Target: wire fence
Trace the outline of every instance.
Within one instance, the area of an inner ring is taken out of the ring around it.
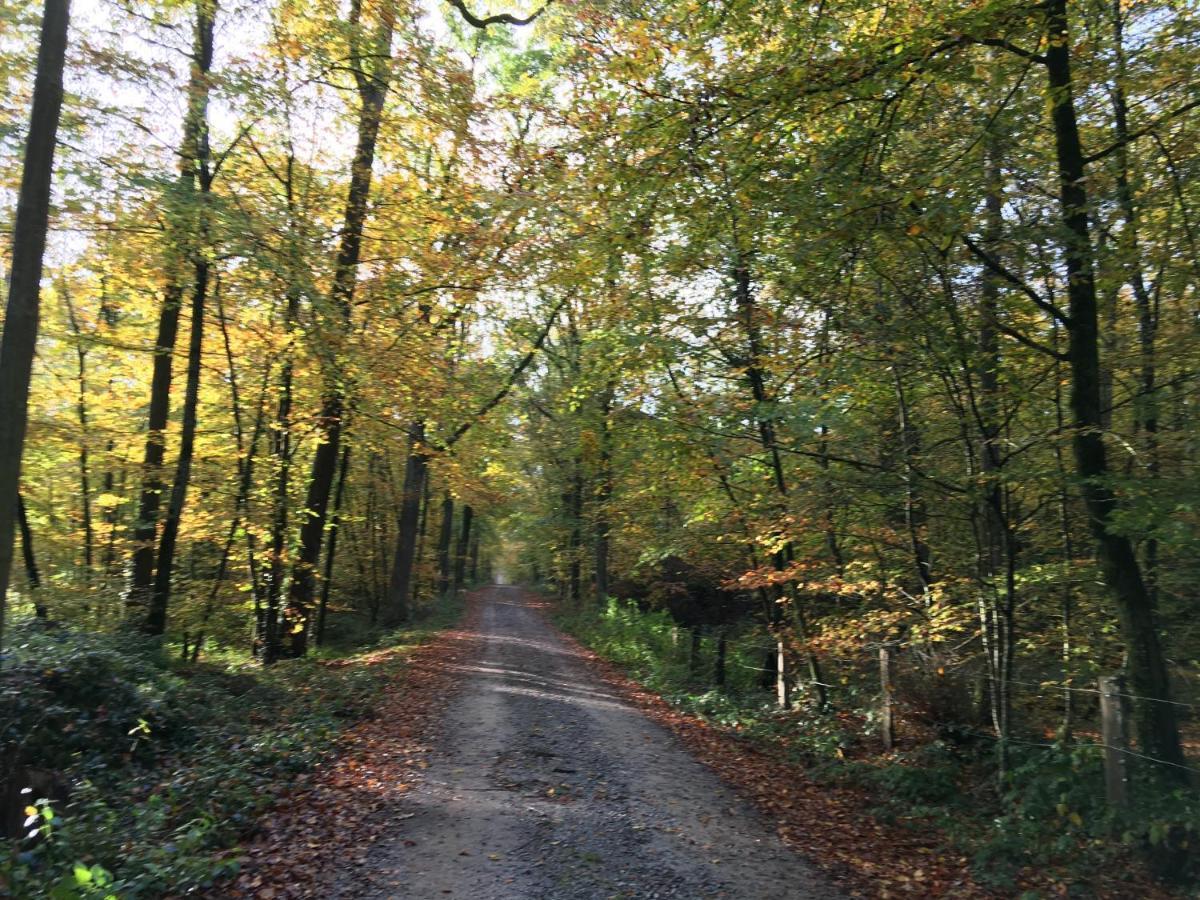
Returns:
[[[1143,696],[1124,690],[1105,690],[1072,684],[1065,680],[1032,681],[1010,678],[999,679],[986,671],[971,673],[991,686],[999,683],[1036,691],[1038,697],[1046,700],[1060,699],[1064,692],[1098,698],[1116,698],[1133,703],[1150,703],[1165,704],[1194,716],[1200,709],[1200,702]],[[967,728],[963,733],[986,740],[1049,750],[1080,749],[1116,754],[1200,776],[1200,767],[1163,759],[1128,747],[1103,741],[1075,740],[1069,743],[1030,740],[1026,738],[985,732]],[[725,664],[763,675],[777,674],[777,668],[751,665],[736,657],[755,653],[776,654],[781,651],[778,643],[764,644],[710,632],[702,635],[709,640],[723,641]],[[866,670],[880,665],[874,655],[859,658],[841,657],[819,654],[821,661],[838,663]],[[805,678],[797,685],[820,687],[835,691],[847,685]],[[889,690],[881,684],[878,691],[882,694]]]

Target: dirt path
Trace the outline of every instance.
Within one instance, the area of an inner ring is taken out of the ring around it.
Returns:
[[[396,818],[387,832],[356,865],[341,868],[329,896],[344,898],[589,898],[832,898],[841,896],[815,870],[778,840],[773,829],[671,736],[597,682],[582,661],[529,604],[528,595],[513,587],[493,587],[482,593],[477,658],[459,658],[463,687],[447,709],[424,775],[388,813]]]

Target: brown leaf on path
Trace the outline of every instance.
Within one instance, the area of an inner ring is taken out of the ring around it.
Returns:
[[[337,753],[310,773],[293,781],[293,788],[262,817],[240,873],[231,883],[223,885],[220,896],[238,900],[285,900],[326,897],[325,883],[335,869],[349,859],[356,866],[370,865],[369,851],[363,851],[408,815],[394,808],[429,763],[418,757],[428,750],[438,715],[459,684],[463,674],[446,662],[468,651],[477,640],[478,607],[471,595],[461,623],[407,653],[407,663],[401,676],[388,682],[371,717],[350,727],[340,739]],[[367,664],[380,662],[388,651],[379,651]],[[416,846],[416,841],[405,839],[404,846]],[[338,661],[338,668],[351,664],[347,661]]]

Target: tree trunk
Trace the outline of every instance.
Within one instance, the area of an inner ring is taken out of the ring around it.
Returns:
[[[165,632],[179,529],[189,487],[194,453],[202,358],[205,311],[207,306],[210,269],[207,255],[209,251],[209,232],[207,202],[211,189],[206,95],[196,121],[197,127],[188,154],[199,186],[198,235],[191,243],[192,287],[190,310],[191,324],[179,452],[162,532],[159,538],[152,594],[143,629],[148,635],[161,636]],[[196,0],[195,46],[196,66],[205,74],[211,70],[216,4],[211,0]]]
[[[610,524],[608,516],[613,487],[612,458],[610,419],[612,408],[614,388],[611,381],[605,391],[600,405],[601,413],[599,459],[595,497],[596,505],[594,547],[595,585],[597,602],[602,605],[607,601],[609,590]]]
[[[465,579],[473,520],[473,508],[468,504],[463,504],[460,531],[455,552],[454,579],[454,592],[465,586]]]
[[[899,433],[901,448],[904,494],[904,521],[909,539],[915,573],[922,591],[927,592],[934,582],[930,549],[926,540],[927,522],[927,512],[923,497],[917,487],[914,460],[920,451],[921,441],[920,431],[913,422],[902,373],[898,364],[893,364],[892,369],[897,402]]]
[[[418,527],[417,541],[415,550],[414,575],[412,582],[411,601],[415,609],[419,600],[422,586],[421,579],[428,525],[431,494],[430,486],[431,478],[427,476],[424,481],[421,503],[421,509]]]
[[[480,545],[479,528],[475,528],[475,533],[472,539],[470,554],[470,572],[469,576],[471,584],[479,584],[479,549]]]
[[[1112,520],[1119,503],[1108,483],[1110,472],[1101,424],[1099,333],[1093,251],[1089,225],[1086,163],[1076,117],[1071,70],[1071,51],[1066,0],[1048,0],[1046,5],[1048,40],[1046,52],[1047,94],[1054,129],[1062,218],[1069,304],[1067,353],[1072,377],[1069,403],[1074,427],[1073,448],[1081,489],[1105,582],[1117,604],[1132,693],[1148,699],[1136,703],[1135,716],[1141,752],[1176,765],[1184,765],[1174,707],[1170,702],[1170,686],[1151,599],[1131,540],[1113,530]],[[1186,774],[1182,769],[1163,767],[1170,776],[1178,778]]]
[[[748,356],[745,367],[745,373],[756,407],[761,409],[768,399],[765,373],[762,367],[764,348],[757,319],[750,270],[744,259],[739,256],[735,261],[733,272],[737,318],[746,340]],[[787,670],[786,642],[780,631],[783,621],[781,600],[786,596],[792,607],[794,621],[802,624],[805,620],[795,582],[791,580],[785,589],[775,585],[775,602],[770,605],[769,624],[776,637],[775,671],[777,702],[781,708],[790,708],[790,674]],[[760,445],[766,453],[781,511],[785,511],[789,492],[777,439],[774,422],[768,417],[756,413]],[[828,699],[819,659],[811,652],[806,652],[807,663],[820,708],[827,707]],[[775,570],[781,570],[794,559],[794,546],[789,538],[780,551],[772,555]]]
[[[345,390],[337,369],[337,352],[348,331],[370,189],[376,146],[389,79],[394,8],[385,0],[374,35],[372,52],[365,54],[360,49],[358,36],[360,4],[352,3],[351,54],[360,100],[357,143],[351,173],[339,250],[335,264],[331,298],[334,308],[325,318],[322,339],[328,344],[325,364],[326,392],[321,411],[322,440],[314,453],[307,491],[298,549],[289,588],[286,616],[292,636],[291,654],[298,657],[306,652],[310,610],[315,592],[315,573],[323,541],[330,496],[335,476],[346,409]]]
[[[1002,478],[1003,456],[1001,451],[1002,417],[1000,394],[999,298],[1000,286],[994,273],[985,270],[981,286],[979,317],[979,397],[975,408],[980,440],[980,467],[983,489],[980,513],[983,526],[980,573],[983,589],[980,593],[981,632],[990,684],[991,716],[997,739],[998,775],[1003,780],[1007,771],[1011,713],[1010,684],[1012,678],[1011,663],[1014,646],[1013,628],[1015,600],[1012,579],[1008,577],[1013,561],[1013,543]],[[984,239],[994,256],[1003,224],[1002,174],[995,137],[989,134],[986,160],[988,191],[985,201]]]
[[[78,455],[81,514],[81,524],[83,531],[84,578],[89,578],[94,564],[94,552],[95,538],[91,505],[91,480],[89,454],[89,437],[90,427],[87,404],[87,348],[83,345],[81,329],[67,285],[63,282],[61,290],[69,324],[75,339],[77,366],[77,388],[76,409],[80,432]]]
[[[1146,473],[1151,482],[1157,480],[1160,469],[1158,432],[1159,428],[1156,347],[1158,324],[1157,304],[1143,270],[1139,230],[1140,220],[1130,179],[1128,109],[1124,88],[1127,66],[1124,44],[1124,19],[1120,0],[1113,0],[1112,9],[1116,71],[1111,91],[1115,127],[1116,193],[1124,224],[1120,235],[1124,260],[1136,307],[1140,367],[1138,396],[1135,403],[1135,427],[1144,433]],[[1141,547],[1146,586],[1152,605],[1157,605],[1158,542],[1153,529]]]
[[[179,530],[189,488],[194,454],[202,358],[203,330],[209,276],[208,263],[204,258],[197,258],[191,308],[191,330],[179,450],[173,483],[159,544],[153,592],[144,630],[148,634],[158,636],[165,632]]]
[[[438,595],[441,597],[446,595],[449,589],[451,574],[451,549],[454,503],[449,491],[445,492],[441,507],[441,518],[439,531],[437,551],[438,569]]]
[[[568,551],[569,555],[568,568],[568,599],[573,609],[578,609],[582,599],[581,586],[581,569],[582,565],[581,554],[583,544],[582,537],[583,497],[584,493],[582,463],[581,457],[577,454],[573,457],[571,483],[569,494],[569,524]]]
[[[714,666],[714,683],[719,689],[724,689],[727,679],[726,663],[727,657],[727,638],[723,628],[718,633],[717,637],[716,656]]]
[[[0,349],[0,406],[5,412],[0,418],[0,649],[3,645],[5,609],[14,548],[22,452],[26,435],[29,388],[39,325],[40,285],[48,226],[53,161],[63,94],[63,74],[69,14],[69,0],[45,0],[29,130],[27,135],[21,183],[14,222],[7,303]]]
[[[394,627],[407,621],[410,613],[409,601],[415,558],[415,551],[421,499],[428,470],[428,458],[425,446],[425,426],[423,422],[414,422],[409,429],[410,438],[400,503],[396,549],[385,602],[384,621],[386,625]]]
[[[258,447],[264,428],[265,398],[270,378],[269,369],[264,373],[248,449],[243,426],[238,376],[228,328],[228,321],[219,289],[215,293],[217,313],[226,359],[238,457],[237,467],[238,475],[233,517],[228,528],[220,559],[210,587],[192,649],[190,661],[197,662],[205,640],[208,625],[215,610],[218,595],[228,572],[230,560],[239,531],[245,531],[250,569],[250,586],[256,612],[262,607],[255,564],[255,548],[253,531],[242,527],[249,505],[250,497],[254,484],[254,466]]]
[[[342,452],[333,504],[333,514],[327,548],[325,554],[322,584],[315,633],[315,642],[318,647],[323,646],[325,633],[328,603],[330,594],[340,526],[341,512],[350,463],[351,447],[347,444]]]
[[[17,519],[21,538],[23,559],[28,586],[33,599],[36,617],[40,619],[48,619],[48,610],[38,594],[41,586],[41,576],[36,560],[33,544],[32,530],[29,523],[27,511],[23,496],[18,495]]]
[[[142,482],[134,531],[130,589],[126,599],[127,615],[144,629],[151,627],[159,514],[164,489],[163,468],[165,453],[165,435],[169,419],[173,361],[181,308],[186,289],[184,272],[194,249],[189,251],[194,237],[188,232],[197,176],[198,153],[202,143],[207,149],[207,120],[215,9],[201,0],[196,5],[192,64],[190,69],[179,177],[169,204],[168,229],[168,281],[165,287],[156,336],[147,424],[147,433],[141,470]]]

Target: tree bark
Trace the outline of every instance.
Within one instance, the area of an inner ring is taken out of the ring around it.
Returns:
[[[1169,701],[1171,692],[1152,602],[1132,541],[1112,528],[1113,516],[1119,504],[1109,484],[1110,472],[1103,436],[1100,382],[1099,333],[1093,249],[1090,232],[1086,161],[1078,126],[1072,84],[1070,36],[1066,0],[1048,0],[1046,7],[1048,45],[1046,50],[1047,94],[1053,125],[1062,218],[1069,310],[1066,325],[1068,340],[1067,352],[1072,379],[1069,401],[1074,427],[1073,448],[1081,489],[1102,573],[1117,606],[1132,693],[1148,699],[1136,702],[1135,717],[1141,752],[1178,766],[1184,765],[1174,707]],[[1172,778],[1186,775],[1183,769],[1163,767]]]
[[[199,188],[198,235],[191,243],[192,282],[190,312],[191,324],[179,450],[171,492],[161,534],[159,538],[152,594],[143,629],[148,635],[161,636],[165,631],[170,599],[178,535],[190,482],[196,435],[204,330],[210,273],[208,212],[206,207],[212,180],[209,164],[209,142],[207,122],[207,87],[205,100],[197,119],[198,126],[189,154]],[[216,6],[215,0],[196,0],[195,49],[198,68],[205,73],[211,70]]]
[[[63,95],[63,75],[69,16],[69,0],[45,0],[30,120],[13,231],[9,284],[3,333],[0,337],[0,406],[5,412],[0,418],[0,649],[3,645],[5,610],[14,548],[22,453],[26,434],[29,388],[38,332],[40,305],[40,285],[49,220],[53,162]]]
[[[425,446],[425,426],[423,422],[414,422],[409,429],[409,444],[400,503],[396,549],[385,602],[384,621],[386,625],[394,627],[407,621],[410,613],[409,599],[413,575],[420,504],[428,471],[428,452]]]
[[[192,237],[188,232],[189,213],[194,201],[197,172],[197,155],[202,140],[207,148],[207,116],[209,96],[209,75],[212,64],[212,21],[216,10],[202,1],[197,4],[192,61],[189,78],[187,108],[180,154],[180,174],[168,206],[168,275],[156,333],[145,444],[141,469],[142,482],[134,528],[134,547],[131,560],[131,580],[126,602],[129,619],[144,628],[150,627],[150,609],[154,587],[159,515],[164,488],[163,471],[166,431],[169,419],[173,361],[181,309],[187,286],[184,274],[189,259]]]
[[[329,345],[325,364],[326,392],[321,411],[322,440],[314,453],[307,491],[297,553],[288,594],[286,616],[292,635],[290,654],[301,657],[306,652],[310,610],[315,592],[315,572],[322,546],[330,497],[336,472],[346,406],[345,388],[337,371],[337,352],[348,331],[368,204],[377,139],[390,77],[391,44],[396,14],[389,0],[382,4],[373,37],[373,46],[367,54],[362,51],[357,34],[360,25],[361,3],[354,0],[351,5],[352,61],[360,99],[357,145],[351,171],[340,245],[335,265],[331,299],[334,307],[327,319],[322,337]]]
[[[453,513],[454,503],[449,491],[445,492],[441,508],[441,517],[438,540],[437,553],[439,578],[438,579],[438,596],[445,596],[449,589],[451,574],[451,547],[453,523]]]

